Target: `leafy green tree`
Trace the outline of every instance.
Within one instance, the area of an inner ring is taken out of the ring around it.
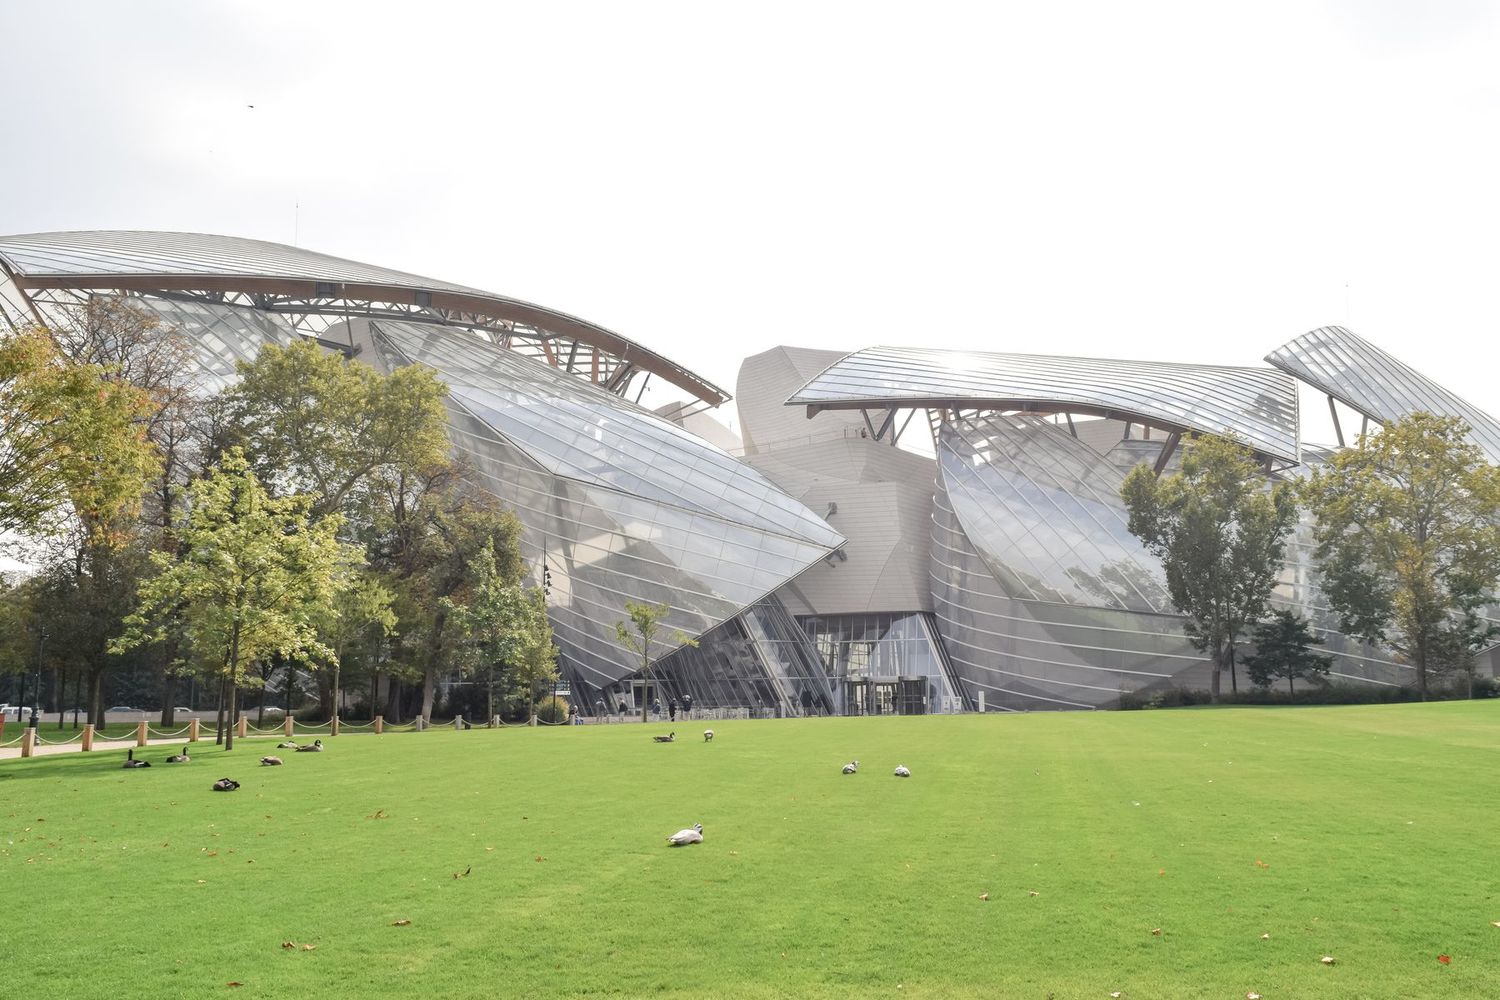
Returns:
[[[340,584],[337,597],[326,609],[320,621],[320,629],[324,642],[334,653],[329,707],[330,717],[340,711],[340,683],[343,664],[352,646],[373,632],[384,638],[394,632],[397,622],[393,608],[394,594],[379,577],[363,566],[347,561],[340,569]]]
[[[149,478],[155,473],[156,459],[140,421],[150,410],[150,400],[134,386],[111,378],[103,366],[71,362],[59,353],[50,333],[31,328],[0,340],[0,531],[55,533],[73,512],[99,531],[109,529],[137,509]]]
[[[1233,664],[1233,647],[1247,628],[1262,616],[1282,565],[1285,542],[1298,517],[1294,491],[1286,484],[1269,485],[1249,450],[1229,438],[1209,436],[1195,439],[1187,446],[1179,473],[1159,479],[1147,465],[1137,466],[1127,477],[1120,492],[1129,512],[1129,529],[1162,563],[1173,605],[1186,619],[1183,629],[1196,648],[1209,654],[1213,668],[1211,684],[1212,699],[1219,700],[1222,669]]]
[[[489,678],[488,714],[494,718],[494,672],[497,667],[507,668],[506,679],[520,692],[528,708],[528,719],[534,724],[538,688],[557,679],[555,648],[542,594],[537,588],[525,588],[501,576],[491,550],[482,548],[470,563],[470,578],[463,603],[444,598],[451,624],[465,640],[456,650],[456,664],[470,675],[485,671]]]
[[[1333,657],[1314,652],[1312,646],[1322,644],[1322,639],[1312,633],[1306,620],[1287,610],[1274,610],[1270,618],[1256,624],[1251,637],[1257,651],[1245,660],[1252,681],[1259,686],[1268,687],[1280,679],[1288,680],[1290,695],[1295,698],[1295,679],[1328,675]]]
[[[651,679],[652,650],[663,627],[662,623],[670,612],[670,606],[666,604],[653,605],[644,603],[627,602],[626,609],[630,619],[629,624],[622,620],[615,623],[617,642],[641,658],[643,681],[649,691]],[[669,641],[673,647],[698,645],[697,641],[680,630],[674,630]],[[642,698],[641,713],[643,723],[648,720],[649,697]]]
[[[1415,413],[1361,438],[1358,448],[1341,451],[1303,485],[1305,499],[1316,520],[1315,534],[1323,591],[1346,633],[1372,643],[1386,643],[1415,668],[1420,695],[1427,698],[1430,674],[1462,664],[1493,633],[1479,612],[1493,601],[1500,565],[1500,469],[1487,463],[1481,450],[1467,439],[1469,428],[1460,419]]]
[[[520,551],[520,521],[491,495],[469,487],[446,471],[407,477],[408,487],[393,495],[389,507],[383,504],[368,542],[374,564],[385,576],[395,593],[399,635],[392,645],[391,672],[398,677],[410,669],[422,682],[421,716],[430,722],[438,675],[462,665],[466,636],[450,622],[450,607],[467,603],[474,561],[480,552],[489,551],[499,579],[511,586],[520,582],[524,571]]]
[[[310,340],[286,346],[266,345],[253,362],[239,364],[240,380],[229,394],[233,419],[249,460],[272,493],[312,495],[314,518],[339,510],[350,517],[378,478],[447,464],[446,386],[425,366],[404,366],[385,376],[364,364],[324,350]]]
[[[188,512],[179,529],[180,549],[176,554],[151,553],[158,574],[141,585],[139,608],[125,619],[125,633],[110,646],[116,653],[165,638],[166,622],[179,618],[187,645],[199,661],[219,669],[226,680],[229,702],[226,747],[232,749],[238,690],[249,664],[273,655],[327,662],[333,654],[317,637],[318,610],[337,599],[339,568],[350,557],[335,537],[341,520],[335,515],[312,519],[310,497],[271,498],[238,450],[233,450],[203,479],[192,484]]]

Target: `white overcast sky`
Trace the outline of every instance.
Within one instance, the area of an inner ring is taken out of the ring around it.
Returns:
[[[1253,364],[1281,342],[1322,324],[1346,324],[1494,414],[1500,402],[1500,19],[1494,3],[1380,0],[1280,3],[711,4],[192,3],[1,0],[0,233],[112,227],[196,231],[265,238],[490,289],[581,315],[647,344],[733,391],[740,358],[781,343],[843,350],[891,344]]]

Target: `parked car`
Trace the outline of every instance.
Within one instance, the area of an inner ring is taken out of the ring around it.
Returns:
[[[107,713],[140,713],[142,710],[128,706],[115,706],[107,709]]]
[[[195,714],[195,710],[189,708],[184,706],[176,706],[173,710],[174,714],[179,713],[191,715]]]

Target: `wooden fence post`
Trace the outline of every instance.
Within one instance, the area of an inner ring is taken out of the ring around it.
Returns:
[[[242,739],[247,738],[247,729],[248,717],[242,715],[239,719],[237,725],[237,736]]]
[[[6,722],[4,715],[4,713],[0,713],[0,743],[4,743],[4,734]]]
[[[294,718],[289,711],[284,717],[284,730],[285,736],[289,739],[293,736]]]
[[[86,752],[92,751],[95,732],[94,724],[85,724],[82,739],[82,751]]]
[[[148,735],[147,730],[148,724],[144,718],[138,723],[136,737],[136,743],[137,747],[146,747]]]
[[[461,731],[463,728],[463,717],[460,715],[456,715],[453,721],[453,726],[456,731]]]
[[[33,756],[35,745],[37,730],[33,727],[28,727],[23,732],[21,746],[21,757],[26,758]]]
[[[189,732],[188,739],[190,743],[198,741],[200,732],[200,720],[197,716],[190,720],[189,727]]]
[[[335,736],[339,735],[339,731],[340,721],[338,716],[335,712],[331,719],[330,725],[331,731],[330,735]]]
[[[374,729],[374,733],[378,735],[383,734],[383,715],[376,715],[373,721]]]

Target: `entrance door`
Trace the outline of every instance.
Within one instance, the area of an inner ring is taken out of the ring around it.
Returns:
[[[897,702],[897,710],[899,714],[908,715],[925,714],[927,710],[926,699],[927,683],[924,678],[902,678],[899,682],[899,686]]]
[[[867,714],[868,683],[862,679],[850,679],[845,682],[844,714],[850,716],[861,716]]]
[[[872,685],[871,692],[871,714],[879,715],[894,714],[896,710],[896,704],[898,684],[894,682],[877,682]]]

